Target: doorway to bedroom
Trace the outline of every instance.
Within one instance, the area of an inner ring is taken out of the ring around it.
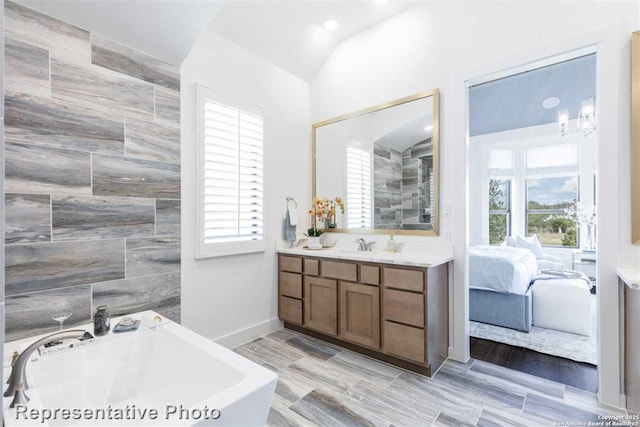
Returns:
[[[470,85],[468,93],[469,117],[469,305],[471,358],[487,361],[595,392],[597,387],[597,362],[596,203],[597,151],[596,53],[592,50],[581,50],[490,76]]]

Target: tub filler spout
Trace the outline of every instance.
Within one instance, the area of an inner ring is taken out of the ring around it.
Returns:
[[[15,396],[9,407],[13,408],[17,405],[26,405],[30,399],[24,391],[28,388],[25,371],[27,362],[32,354],[41,346],[63,339],[78,339],[83,337],[88,332],[84,330],[68,330],[55,333],[44,337],[36,341],[27,347],[18,357],[13,365],[11,373],[7,382],[8,387],[4,394],[4,397]]]

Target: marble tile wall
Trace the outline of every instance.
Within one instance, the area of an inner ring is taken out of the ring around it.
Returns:
[[[425,178],[427,172],[423,159],[426,156],[433,155],[433,148],[431,138],[414,145],[402,153],[402,223],[404,229],[419,230],[432,229],[432,224],[423,217],[424,211],[424,207],[428,205],[427,201],[430,196],[430,191],[429,184]]]
[[[180,68],[120,44],[6,0],[5,5],[5,215],[6,341],[56,330],[58,326],[50,317],[50,304],[57,299],[68,299],[73,307],[73,316],[64,324],[70,326],[89,322],[96,305],[107,305],[114,316],[151,308],[176,321],[180,321]]]
[[[374,228],[391,229],[402,229],[402,153],[384,146],[376,142],[374,149]]]

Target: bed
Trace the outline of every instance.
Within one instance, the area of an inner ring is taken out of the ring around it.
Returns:
[[[482,245],[469,248],[469,276],[470,294],[469,311],[471,320],[528,332],[532,325],[532,292],[530,284],[537,271],[537,264],[535,256],[530,250],[519,248]]]

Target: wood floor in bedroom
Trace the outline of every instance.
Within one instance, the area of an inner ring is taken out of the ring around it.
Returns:
[[[546,354],[523,348],[478,338],[470,337],[470,354],[473,359],[484,361],[526,373],[574,387],[593,392],[597,392],[597,367],[591,364],[579,362],[564,358]]]
[[[235,348],[236,352],[277,373],[279,377],[267,422],[268,426],[288,427],[293,426],[484,426],[552,426],[562,422],[599,422],[601,415],[623,415],[627,412],[599,404],[595,393],[476,359],[463,363],[448,359],[433,378],[417,375],[374,360],[334,345],[285,329]]]

